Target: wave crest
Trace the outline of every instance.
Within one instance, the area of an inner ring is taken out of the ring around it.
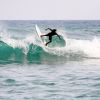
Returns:
[[[36,35],[31,36],[27,36],[29,37],[23,39],[13,38],[9,36],[5,35],[4,37],[3,33],[4,34],[3,32],[0,36],[0,63],[5,62],[18,62],[23,63],[28,62],[33,63],[33,62],[37,63],[50,62],[62,62],[68,60],[80,60],[86,58],[91,59],[89,58],[99,59],[100,57],[100,39],[96,37],[92,40],[84,40],[70,39],[63,35],[62,37],[62,41],[57,40],[57,39],[55,36],[53,42],[51,43],[49,47],[47,47],[43,46],[43,45],[39,39]],[[53,45],[58,44],[60,44],[57,47]]]

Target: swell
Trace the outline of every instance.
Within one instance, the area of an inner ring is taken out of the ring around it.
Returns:
[[[10,46],[3,42],[0,42],[0,63],[6,64],[7,63],[17,62],[21,62],[25,55],[23,52],[24,51],[20,48],[14,48]]]
[[[2,37],[1,35],[0,48],[0,64],[17,63],[39,63],[37,64],[44,63],[60,63],[68,61],[74,61],[78,60],[79,61],[85,59],[100,59],[100,39],[95,37],[94,39],[90,40],[85,40],[79,39],[81,40],[74,39],[70,39],[66,37],[68,36],[62,36],[62,39],[60,40],[56,37],[53,38],[53,42],[51,43],[50,43],[49,47],[46,47],[41,43],[40,38],[38,38],[35,34],[33,35],[23,39],[15,39],[11,37],[5,36],[4,38],[4,34]]]
[[[27,53],[24,52],[24,48],[16,47],[9,46],[9,45],[3,42],[0,42],[0,64],[16,63],[39,63],[37,64],[44,63],[57,63],[64,62],[67,60],[65,59],[70,60],[76,60],[74,59],[79,58],[81,57],[77,54],[66,53],[65,55],[65,53],[63,54],[61,50],[57,48],[53,49],[55,48],[44,48],[41,46],[33,44],[29,44],[29,47]]]

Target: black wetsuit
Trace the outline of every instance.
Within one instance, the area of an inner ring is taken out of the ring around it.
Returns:
[[[49,42],[46,43],[46,45],[50,43],[51,41],[52,43],[52,36],[57,35],[60,39],[60,36],[56,33],[56,29],[52,29],[48,28],[45,30],[49,30],[48,29],[52,32],[47,33],[49,34],[43,35],[40,37],[44,36],[48,36],[49,38]]]
[[[58,34],[54,31],[56,30],[52,30],[51,32],[45,35],[45,36],[49,36],[49,40],[52,41],[52,36],[56,35]]]

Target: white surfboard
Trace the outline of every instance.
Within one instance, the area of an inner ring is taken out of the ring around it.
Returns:
[[[41,35],[43,35],[43,33],[40,31],[39,27],[36,24],[35,27],[37,34],[38,35],[39,39],[44,47],[45,46],[46,47],[54,48],[54,47],[64,47],[66,44],[65,40],[63,39],[63,36],[62,39],[60,40],[58,37],[55,37],[56,39],[53,41],[53,39],[52,39],[53,42],[46,46],[45,45],[47,40],[48,41],[47,39],[48,39],[47,37],[43,37],[41,38]],[[61,40],[63,40],[61,41]],[[62,45],[62,44],[64,44]]]
[[[44,46],[45,44],[44,38],[43,40],[41,37],[41,35],[43,35],[40,30],[38,26],[36,24],[35,26],[37,34],[40,39],[40,40]]]

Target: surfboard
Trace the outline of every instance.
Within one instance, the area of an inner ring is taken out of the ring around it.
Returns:
[[[52,42],[46,46],[45,45],[47,41],[48,43],[48,38],[46,37],[42,37],[40,36],[44,34],[40,31],[40,30],[38,26],[39,25],[35,25],[36,32],[39,38],[39,39],[41,42],[43,46],[52,48],[57,47],[64,47],[66,45],[66,41],[64,40],[62,36],[61,35],[61,39],[60,39],[56,36],[52,38]]]
[[[43,35],[40,30],[38,26],[36,24],[35,26],[36,30],[38,37],[39,37],[42,44],[45,45],[45,41],[42,37],[41,39],[41,35]]]

